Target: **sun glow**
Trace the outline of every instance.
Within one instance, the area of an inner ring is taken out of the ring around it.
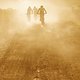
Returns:
[[[30,25],[36,23],[39,24],[41,22],[39,21],[40,19],[38,18],[38,20],[35,23],[34,18],[32,17],[32,19],[31,22],[30,22],[27,20],[27,15],[26,14],[27,13],[27,9],[28,7],[31,6],[32,10],[35,5],[38,9],[40,6],[43,5],[47,12],[47,14],[45,15],[45,21],[46,23],[54,23],[59,21],[59,15],[58,14],[59,13],[59,10],[57,8],[58,5],[57,5],[54,3],[54,4],[51,4],[51,1],[48,0],[20,0],[20,2],[11,3],[11,4],[9,3],[9,5],[5,4],[4,8],[13,8],[13,9],[16,9],[17,12],[15,16],[15,17],[17,17],[17,20],[16,21],[17,21],[24,24],[28,24]],[[32,16],[33,16],[33,15]]]
[[[65,4],[66,3],[61,3],[57,2],[59,3],[55,2],[53,4],[53,1],[49,0],[51,1],[47,0],[20,0],[17,2],[16,0],[15,2],[10,4],[10,1],[7,5],[6,1],[5,3],[6,4],[1,6],[5,6],[1,8],[11,8],[16,9],[17,13],[15,16],[19,17],[17,19],[23,23],[24,23],[28,22],[26,18],[27,18],[26,12],[27,14],[27,9],[30,5],[31,6],[32,10],[35,5],[38,9],[41,5],[43,5],[47,12],[47,14],[45,16],[45,22],[48,23],[53,23],[61,21],[59,20],[62,19],[61,14],[62,16],[66,13],[66,10],[67,6],[63,4]],[[35,23],[33,17],[32,18],[31,24],[34,23]],[[39,22],[39,17],[37,22],[38,24]],[[62,9],[63,8],[65,9]],[[64,14],[63,13],[64,11]]]
[[[48,2],[46,1],[48,0],[42,0],[44,1],[40,0],[26,0],[21,2],[17,5],[19,6],[16,6],[17,9],[19,14],[21,14],[17,16],[20,16],[23,23],[25,22],[25,23],[29,21],[26,20],[27,15],[26,17],[27,8],[30,6],[31,6],[32,10],[35,5],[38,9],[41,5],[45,5],[44,6],[47,11],[47,14],[45,16],[45,22],[49,23],[53,23],[54,21],[54,23],[58,21],[59,19],[58,12],[56,8],[57,7],[52,5]],[[34,23],[35,23],[33,17],[32,18],[31,24]],[[38,20],[37,23],[39,22]],[[53,11],[52,9],[53,7]],[[28,24],[29,24],[30,23],[28,23]]]

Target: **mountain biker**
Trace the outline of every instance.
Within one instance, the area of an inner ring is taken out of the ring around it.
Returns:
[[[33,12],[31,7],[29,6],[27,10],[27,14],[28,20],[29,22],[31,20],[31,16]]]
[[[47,14],[47,12],[43,6],[42,4],[41,6],[38,10],[38,13],[40,17],[41,24],[44,24],[44,14]]]
[[[37,17],[37,13],[38,9],[34,6],[33,11],[34,18],[36,21]]]

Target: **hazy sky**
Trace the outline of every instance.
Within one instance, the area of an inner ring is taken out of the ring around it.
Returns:
[[[9,2],[14,1],[23,1],[21,0],[0,0],[0,2],[4,2],[11,1]]]
[[[3,8],[12,8],[16,6],[23,1],[25,0],[0,0],[0,7]]]
[[[48,4],[46,3],[54,5],[56,4],[58,5],[61,4],[59,5],[71,4],[69,5],[74,4],[72,5],[76,4],[80,4],[80,0],[5,0],[0,0],[0,8],[14,8],[18,6],[21,7],[19,6],[24,6],[24,1],[26,5],[29,5],[28,1],[31,1],[31,6],[35,4],[36,6],[36,1],[37,1],[38,4],[37,5],[40,4],[41,1],[46,2],[44,3]]]
[[[21,5],[21,7],[25,5],[29,5],[29,3],[32,7],[32,5],[36,5],[37,2],[37,5],[41,3],[39,2],[48,1],[46,0],[0,0],[0,7],[3,8],[14,8],[18,6],[20,7]]]

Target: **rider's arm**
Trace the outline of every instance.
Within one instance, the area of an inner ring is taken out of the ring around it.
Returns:
[[[45,10],[44,8],[45,14],[47,14],[46,8]]]

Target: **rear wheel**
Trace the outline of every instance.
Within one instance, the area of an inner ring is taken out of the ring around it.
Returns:
[[[40,20],[42,25],[44,25],[44,18],[43,16]]]

